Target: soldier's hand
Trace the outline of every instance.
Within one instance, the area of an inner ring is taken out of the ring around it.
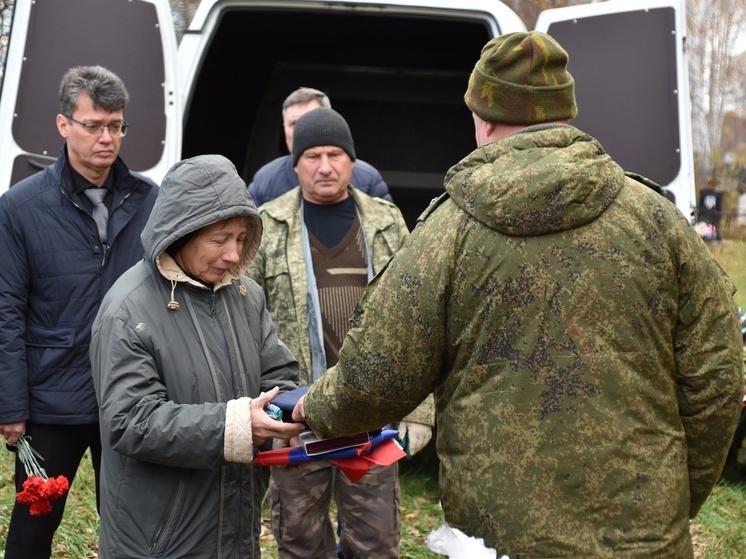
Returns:
[[[399,436],[403,441],[406,437],[408,441],[410,455],[413,456],[423,448],[425,447],[432,437],[432,428],[431,426],[419,423],[401,421],[399,425]]]
[[[297,422],[305,422],[306,418],[304,404],[305,395],[300,397],[293,410],[292,415],[292,419]]]

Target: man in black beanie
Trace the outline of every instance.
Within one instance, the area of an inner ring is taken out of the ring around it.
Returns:
[[[311,384],[338,361],[340,345],[349,327],[349,320],[365,286],[407,239],[409,232],[399,208],[384,199],[370,197],[349,184],[356,156],[352,135],[344,118],[330,108],[318,108],[304,114],[296,124],[291,158],[301,185],[259,208],[264,228],[262,244],[247,273],[264,288],[267,303],[279,335],[300,362],[301,374],[299,385]],[[328,511],[333,488],[341,525],[341,549],[346,559],[362,557],[399,558],[400,533],[398,466],[376,466],[354,485],[330,462],[320,461],[297,468],[273,467],[271,480],[272,528],[280,558],[337,557],[337,546]],[[430,439],[434,413],[430,397],[399,424],[400,433],[409,441],[411,455],[423,447]]]
[[[353,140],[348,124],[340,114],[329,108],[322,108],[309,112],[307,117],[303,119],[303,125],[297,128],[294,136],[292,156],[293,166],[296,167],[301,156],[309,148],[326,145],[339,147],[346,152],[353,163],[356,159]]]

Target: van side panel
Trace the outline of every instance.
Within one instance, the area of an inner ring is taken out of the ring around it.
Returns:
[[[161,34],[155,5],[149,2],[122,0],[77,0],[73,2],[34,2],[30,9],[23,64],[17,84],[18,92],[12,125],[13,138],[21,150],[38,156],[20,155],[14,161],[11,185],[52,162],[57,156],[63,142],[55,126],[55,118],[59,110],[59,85],[61,77],[68,68],[79,65],[101,65],[109,68],[123,79],[131,98],[124,115],[131,128],[122,145],[121,155],[132,169],[142,170],[154,167],[163,156],[166,127],[166,117],[163,104],[164,62]]]
[[[624,169],[650,178],[662,185],[672,184],[682,172],[682,151],[678,95],[676,15],[672,8],[663,7],[573,19],[551,24],[547,31],[565,47],[570,56],[568,67],[576,82],[576,94],[579,113],[573,124],[597,138],[609,153]],[[675,202],[676,193],[672,191],[666,194]],[[603,55],[599,57],[598,44],[603,44]],[[687,199],[682,210],[686,212]]]

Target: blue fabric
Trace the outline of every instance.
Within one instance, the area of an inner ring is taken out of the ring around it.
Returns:
[[[307,385],[280,394],[271,402],[281,409],[283,413],[282,420],[286,422],[292,422],[292,412],[300,397],[306,394],[311,385]]]
[[[156,199],[158,187],[148,179],[130,171],[119,158],[113,166],[115,188],[109,218],[109,249],[102,249],[96,224],[73,189],[65,147],[56,163],[10,188],[0,199],[0,260],[3,269],[0,281],[0,424],[29,420],[42,424],[84,424],[98,422],[98,410],[93,386],[88,352],[92,325],[103,296],[116,279],[143,256],[140,234]]]
[[[290,155],[286,155],[273,160],[258,170],[248,188],[251,195],[257,207],[280,196],[298,186],[299,182],[297,175],[293,167]],[[357,159],[352,172],[351,184],[368,195],[392,201],[388,187],[378,171],[367,162]]]

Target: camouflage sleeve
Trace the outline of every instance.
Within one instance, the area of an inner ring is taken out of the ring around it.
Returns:
[[[314,427],[328,435],[340,435],[375,429],[392,422],[399,421],[423,403],[427,415],[428,397],[433,391],[440,374],[445,349],[446,326],[445,307],[453,265],[454,230],[434,231],[427,227],[418,227],[364,292],[341,350],[339,363],[314,384],[305,400],[306,417]],[[414,420],[415,422],[431,424],[431,421]],[[418,408],[418,417],[424,418]]]
[[[722,471],[740,411],[740,402],[743,395],[743,349],[737,309],[732,296],[735,290],[732,283],[710,255],[708,249],[692,231],[686,230],[682,236],[684,246],[680,272],[680,298],[678,322],[674,336],[679,412],[687,439],[690,488],[690,518],[695,516],[717,482]]]
[[[401,421],[424,424],[433,427],[435,423],[434,414],[435,409],[433,397],[431,393],[423,402]],[[397,211],[397,218],[400,246],[404,244],[410,233],[403,216],[400,211]]]
[[[402,420],[407,422],[418,423],[433,427],[435,423],[434,416],[434,399],[431,393],[419,406]]]

